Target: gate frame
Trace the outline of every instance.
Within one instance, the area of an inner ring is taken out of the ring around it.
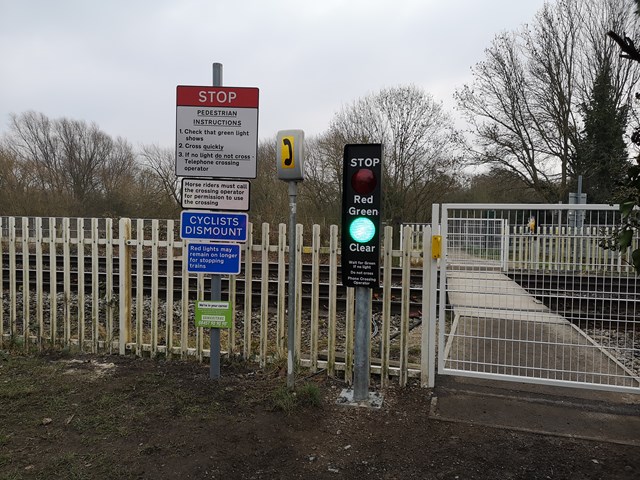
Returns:
[[[437,374],[505,381],[596,390],[624,392],[640,394],[640,387],[632,387],[601,384],[593,384],[542,378],[448,369],[445,366],[445,351],[447,346],[445,342],[445,318],[447,291],[447,224],[450,210],[461,209],[486,210],[490,209],[511,210],[555,210],[568,212],[579,210],[619,212],[619,205],[587,204],[492,204],[444,203],[432,205],[432,220],[433,230],[441,236],[441,252],[435,275],[440,274],[439,285],[431,284],[432,289],[440,288],[440,300],[437,310],[437,314],[430,315],[430,329],[438,329],[437,342],[433,349],[429,349],[430,364],[435,364],[437,359]],[[510,249],[508,243],[510,231],[507,224],[506,237],[502,243],[502,248]],[[508,252],[502,270],[507,272],[509,259]],[[621,366],[623,365],[605,350],[601,350]],[[574,328],[590,339],[580,328],[571,323]],[[639,376],[633,375],[640,382]],[[434,300],[432,308],[436,309]]]

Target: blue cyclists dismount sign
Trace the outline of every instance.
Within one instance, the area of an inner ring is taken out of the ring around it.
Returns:
[[[248,215],[244,213],[218,212],[209,212],[190,210],[183,210],[181,213],[181,228],[180,232],[182,240],[207,241],[240,242],[246,242],[248,235]]]

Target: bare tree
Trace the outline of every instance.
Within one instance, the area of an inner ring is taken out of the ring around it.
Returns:
[[[315,223],[325,226],[339,223],[341,218],[340,206],[342,201],[342,159],[345,142],[344,138],[335,132],[327,132],[317,137],[308,139],[306,145],[307,156],[305,168],[306,179],[301,186],[300,193],[301,201],[304,206],[304,211],[311,212]]]
[[[333,212],[334,217],[341,200],[341,189],[342,161],[344,145],[350,143],[383,143],[385,159],[383,166],[384,182],[384,204],[383,213],[386,221],[395,224],[408,221],[419,222],[430,218],[430,205],[434,191],[454,168],[459,160],[456,155],[457,139],[451,118],[431,96],[415,86],[402,86],[382,90],[378,93],[361,98],[336,114],[327,132],[312,142],[309,157],[309,184],[315,185],[315,191],[323,192],[317,202],[318,206],[334,205]]]
[[[143,166],[150,170],[156,177],[166,196],[173,199],[178,207],[181,205],[180,194],[180,179],[175,172],[175,153],[173,149],[163,148],[157,145],[151,145],[142,147],[141,156],[143,160]]]
[[[137,173],[133,150],[126,141],[119,138],[115,140],[100,130],[97,125],[68,119],[51,120],[41,113],[29,112],[11,116],[10,130],[4,141],[5,148],[25,172],[30,172],[29,184],[33,191],[38,191],[50,210],[69,215],[92,215],[110,213],[119,214],[118,209],[113,209],[113,197],[123,182],[132,182]],[[124,202],[119,201],[120,207],[125,208]]]
[[[273,226],[279,223],[287,223],[289,210],[287,184],[277,178],[276,167],[276,137],[259,142],[257,161],[257,178],[251,181],[251,209],[250,213],[252,222],[257,226],[263,223],[268,223]]]
[[[583,122],[581,106],[588,102],[598,68],[608,61],[612,68],[617,101],[622,105],[630,102],[630,88],[638,80],[638,70],[619,61],[611,40],[603,37],[601,26],[606,24],[633,25],[636,21],[628,4],[619,0],[560,0],[554,4],[546,3],[529,26],[514,32],[498,35],[486,52],[486,59],[473,68],[474,82],[456,92],[457,103],[469,122],[472,138],[470,152],[475,163],[503,169],[511,172],[549,201],[565,198],[571,177],[575,175],[573,167]]]

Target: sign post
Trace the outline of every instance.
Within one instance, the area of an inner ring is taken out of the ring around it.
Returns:
[[[186,243],[183,253],[188,272],[212,274],[209,308],[215,305],[218,311],[203,314],[198,308],[196,326],[210,328],[210,379],[220,378],[220,330],[232,320],[221,315],[221,274],[240,274],[240,244],[212,242],[247,242],[248,215],[244,213],[226,212],[209,212],[205,210],[249,211],[250,182],[243,180],[228,180],[255,178],[257,173],[258,117],[258,88],[223,87],[222,63],[213,63],[212,86],[177,86],[176,133],[176,176],[205,178],[182,178],[181,207],[194,210],[183,210],[181,217],[181,237]]]
[[[220,376],[220,330],[217,328],[210,328],[210,379],[218,379]],[[210,300],[217,301],[221,300],[221,278],[220,274],[213,274],[211,284],[211,293]],[[212,67],[212,86],[221,86],[223,82],[223,67],[221,63],[214,63]],[[255,177],[255,172],[252,178]]]

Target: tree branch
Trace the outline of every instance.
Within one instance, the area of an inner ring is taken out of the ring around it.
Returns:
[[[614,32],[610,31],[606,34],[615,41],[619,45],[621,49],[624,53],[619,56],[623,58],[628,58],[638,62],[640,62],[640,53],[635,46],[633,41],[625,35],[624,39]]]

